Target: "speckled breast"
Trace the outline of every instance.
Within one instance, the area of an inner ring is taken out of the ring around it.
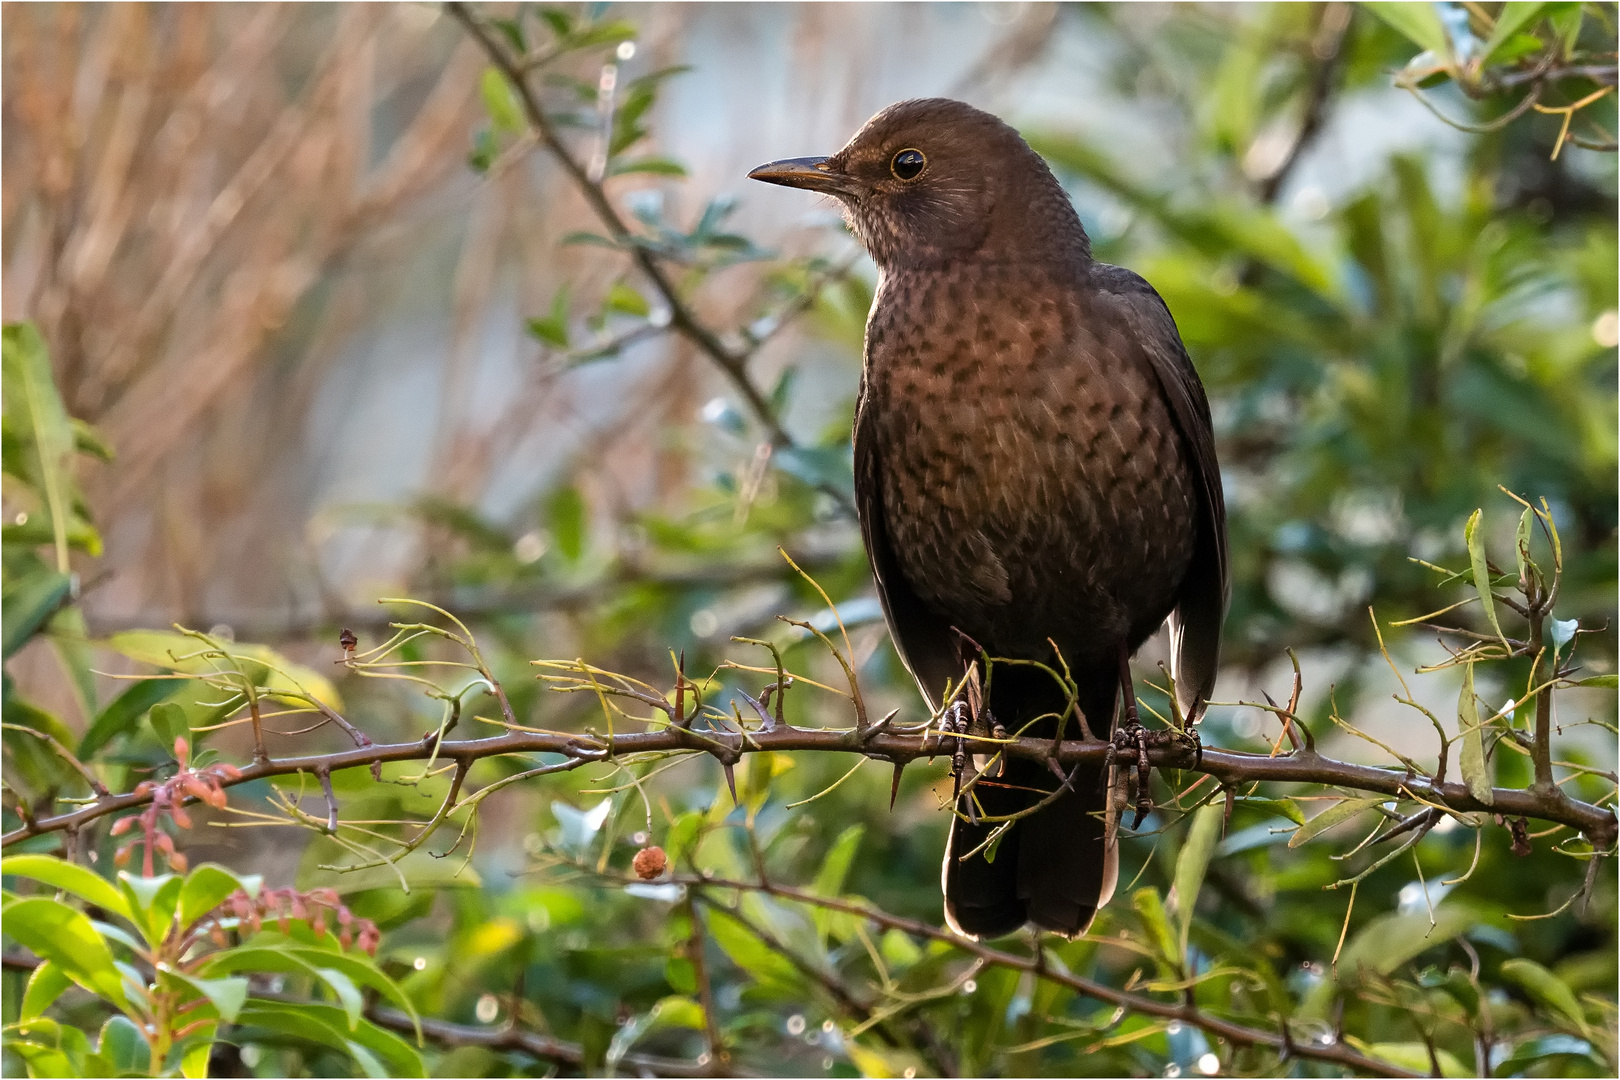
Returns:
[[[874,410],[870,431],[882,463],[882,501],[891,547],[908,582],[923,603],[996,655],[1050,659],[1052,637],[1073,665],[1107,662],[1123,638],[1132,650],[1168,616],[1192,556],[1198,514],[1192,468],[1150,362],[1121,329],[1088,317],[1085,292],[1060,272],[1019,266],[967,265],[943,271],[893,275],[885,281],[867,329],[867,407]]]

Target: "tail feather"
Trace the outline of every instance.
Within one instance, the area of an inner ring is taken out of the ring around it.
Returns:
[[[957,932],[980,939],[1013,933],[1027,922],[1071,937],[1083,933],[1102,904],[1111,896],[1117,877],[1117,853],[1105,843],[1103,815],[1107,795],[1099,769],[1079,769],[1070,788],[1035,813],[1015,821],[996,846],[992,861],[981,848],[996,826],[953,819],[942,872],[947,921]],[[992,711],[1008,730],[1024,729],[1028,719],[1061,709],[1063,700],[1049,676],[1032,669],[1005,667],[996,670],[992,684]],[[983,813],[1003,816],[1034,805],[1060,786],[1055,776],[1038,762],[1015,759],[1008,762],[997,783],[980,782],[975,788]],[[1081,706],[1094,733],[1111,733],[1117,679],[1104,676],[1085,680]],[[1026,736],[1050,739],[1056,732],[1055,721],[1047,720],[1026,727]]]

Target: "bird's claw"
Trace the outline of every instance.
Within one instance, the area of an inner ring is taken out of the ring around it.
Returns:
[[[1136,770],[1136,815],[1130,827],[1135,830],[1153,809],[1150,784],[1151,766],[1148,754],[1149,735],[1146,729],[1133,718],[1116,731],[1110,747],[1109,759],[1116,757],[1120,752],[1134,755]]]

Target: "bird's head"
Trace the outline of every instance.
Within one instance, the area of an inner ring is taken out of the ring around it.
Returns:
[[[957,101],[937,98],[901,101],[874,115],[843,148],[829,157],[806,157],[771,162],[752,171],[749,178],[833,195],[843,203],[849,223],[880,267],[887,269],[936,267],[961,260],[1004,262],[1089,258],[1089,242],[1068,198],[1044,162],[1012,128],[993,115]]]

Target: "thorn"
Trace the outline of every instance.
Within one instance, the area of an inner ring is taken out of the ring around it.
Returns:
[[[740,805],[735,780],[733,763],[727,762],[722,762],[722,766],[731,796],[735,805]]]
[[[1063,770],[1054,758],[1049,757],[1045,759],[1049,769],[1062,783],[1068,783],[1070,777]]]
[[[895,806],[904,768],[904,762],[896,761],[893,767],[893,777],[891,788],[890,811],[892,812]]]

